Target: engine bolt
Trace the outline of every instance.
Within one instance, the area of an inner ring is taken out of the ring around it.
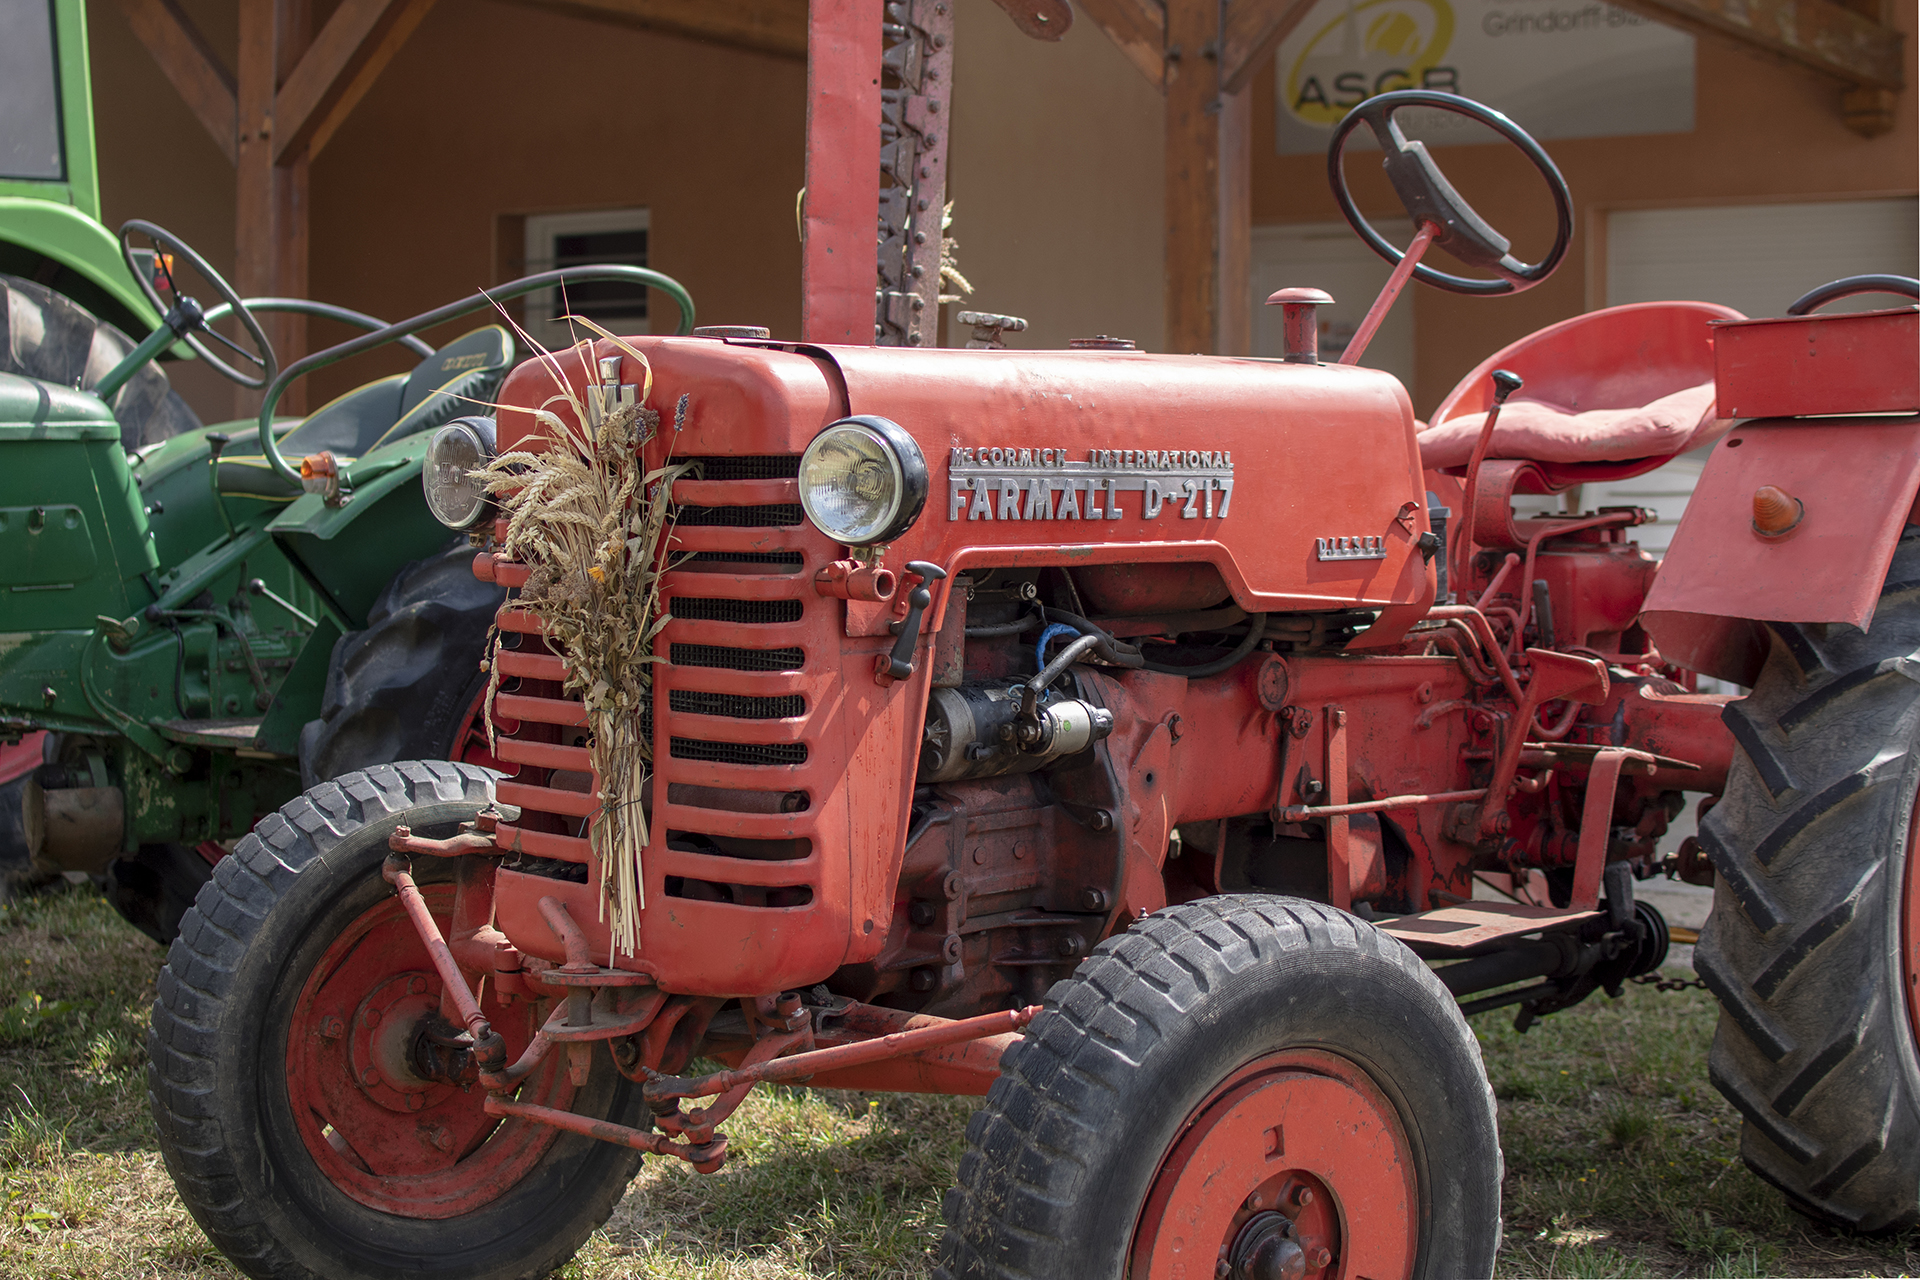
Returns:
[[[1108,900],[1106,892],[1102,889],[1097,887],[1089,887],[1083,890],[1081,901],[1083,908],[1089,911],[1098,911],[1106,909]]]

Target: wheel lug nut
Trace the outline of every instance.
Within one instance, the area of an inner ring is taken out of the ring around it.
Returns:
[[[1312,1253],[1311,1262],[1316,1269],[1323,1269],[1330,1264],[1332,1257],[1330,1250],[1323,1247]]]
[[[423,1104],[421,1097],[417,1094],[408,1094],[406,1097],[406,1106],[409,1111],[416,1111],[420,1110]]]
[[[1296,1204],[1303,1208],[1313,1204],[1314,1196],[1311,1188],[1302,1186],[1297,1192],[1295,1198]]]
[[[424,979],[418,976],[409,979],[407,987],[409,994],[420,994],[424,992],[426,988],[426,984]]]
[[[370,1007],[363,1013],[362,1018],[363,1025],[370,1028],[376,1026],[382,1018],[381,1010],[376,1007]]]
[[[1256,1210],[1264,1208],[1264,1197],[1256,1191],[1248,1200],[1249,1207]]]
[[[344,1033],[345,1027],[342,1019],[337,1016],[328,1016],[322,1019],[319,1029],[322,1036],[328,1039],[339,1039]]]
[[[378,1073],[373,1067],[367,1067],[361,1072],[360,1079],[363,1084],[370,1087],[378,1083]]]

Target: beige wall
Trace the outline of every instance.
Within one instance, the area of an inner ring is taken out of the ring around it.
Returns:
[[[803,179],[805,66],[801,63],[484,0],[437,4],[312,166],[310,296],[394,319],[449,302],[518,269],[521,246],[497,244],[503,219],[543,211],[639,206],[651,209],[651,264],[689,287],[706,323],[767,324],[777,335],[798,336],[800,258],[793,209]],[[224,269],[233,261],[233,172],[132,35],[115,4],[93,6],[93,51],[104,202],[109,225],[137,213],[176,230]],[[315,376],[315,403],[349,385],[405,365],[404,355],[373,356]],[[207,417],[227,417],[231,396],[197,369],[176,378]],[[193,9],[209,36],[234,31],[233,1]],[[670,330],[674,308],[662,300],[653,323]]]
[[[517,267],[512,217],[540,211],[642,205],[651,208],[654,264],[689,285],[708,323],[764,323],[780,336],[797,336],[799,261],[792,202],[803,179],[805,67],[799,63],[482,0],[437,5],[312,168],[312,295],[393,318],[446,302]],[[1157,349],[1164,342],[1162,99],[1084,15],[1058,45],[1024,38],[992,0],[957,0],[955,109],[950,166],[959,265],[977,288],[967,307],[1027,316],[1034,328],[1012,344],[1035,349],[1105,332]],[[1416,408],[1429,411],[1457,377],[1504,342],[1603,302],[1605,209],[1909,193],[1917,188],[1916,88],[1903,94],[1899,128],[1865,141],[1841,125],[1834,81],[1703,39],[1698,48],[1696,129],[1689,134],[1557,141],[1548,145],[1572,186],[1579,216],[1572,255],[1554,280],[1518,298],[1468,299],[1415,288]],[[94,73],[103,193],[108,224],[139,214],[175,229],[224,267],[232,260],[233,174],[110,3],[92,6]],[[1525,256],[1545,248],[1550,208],[1532,171],[1507,147],[1439,148],[1448,175]],[[1310,223],[1337,219],[1320,158],[1274,155],[1272,67],[1254,81],[1253,222]],[[176,380],[209,418],[226,416],[230,395],[200,369],[179,369]],[[187,0],[202,28],[231,57],[234,0]],[[400,357],[372,357],[315,380],[322,396],[398,364]],[[1369,213],[1403,217],[1381,180],[1355,163],[1356,186]],[[1915,85],[1914,5],[1898,6],[1907,40],[1908,82]]]
[[[954,202],[959,267],[976,288],[964,307],[1026,317],[1032,327],[1008,345],[1032,349],[1065,346],[1070,339],[1101,334],[1132,338],[1148,350],[1163,342],[1163,100],[1096,26],[1080,14],[1060,43],[1040,43],[1021,34],[992,0],[958,0],[955,16],[955,109],[948,194]],[[962,345],[968,332],[949,325],[948,345]]]

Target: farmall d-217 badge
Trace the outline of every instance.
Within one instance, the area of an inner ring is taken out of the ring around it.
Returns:
[[[1151,519],[1176,512],[1184,519],[1225,517],[1229,512],[1234,481],[1231,452],[1190,450],[1087,450],[1083,458],[1071,458],[1066,449],[954,448],[949,455],[949,520],[1042,520]]]

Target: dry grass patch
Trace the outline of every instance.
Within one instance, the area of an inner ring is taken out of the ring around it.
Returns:
[[[1737,1161],[1738,1117],[1706,1083],[1705,1060],[1716,1013],[1703,992],[1661,993],[1635,986],[1618,1002],[1599,997],[1516,1035],[1499,1012],[1474,1019],[1498,1098],[1507,1168],[1501,1277],[1884,1275],[1920,1272],[1920,1234],[1861,1238],[1806,1222]],[[162,954],[88,890],[59,890],[0,908],[0,970],[15,980],[0,1008],[0,1274],[11,1280],[137,1280],[236,1276],[181,1207],[158,1157],[145,1099],[145,1026]],[[762,1088],[727,1126],[736,1156],[720,1174],[705,1178],[672,1161],[650,1160],[609,1223],[561,1273],[568,1280],[768,1280],[830,1276],[877,1280],[926,1276],[940,1228],[940,1199],[953,1178],[973,1100]]]

